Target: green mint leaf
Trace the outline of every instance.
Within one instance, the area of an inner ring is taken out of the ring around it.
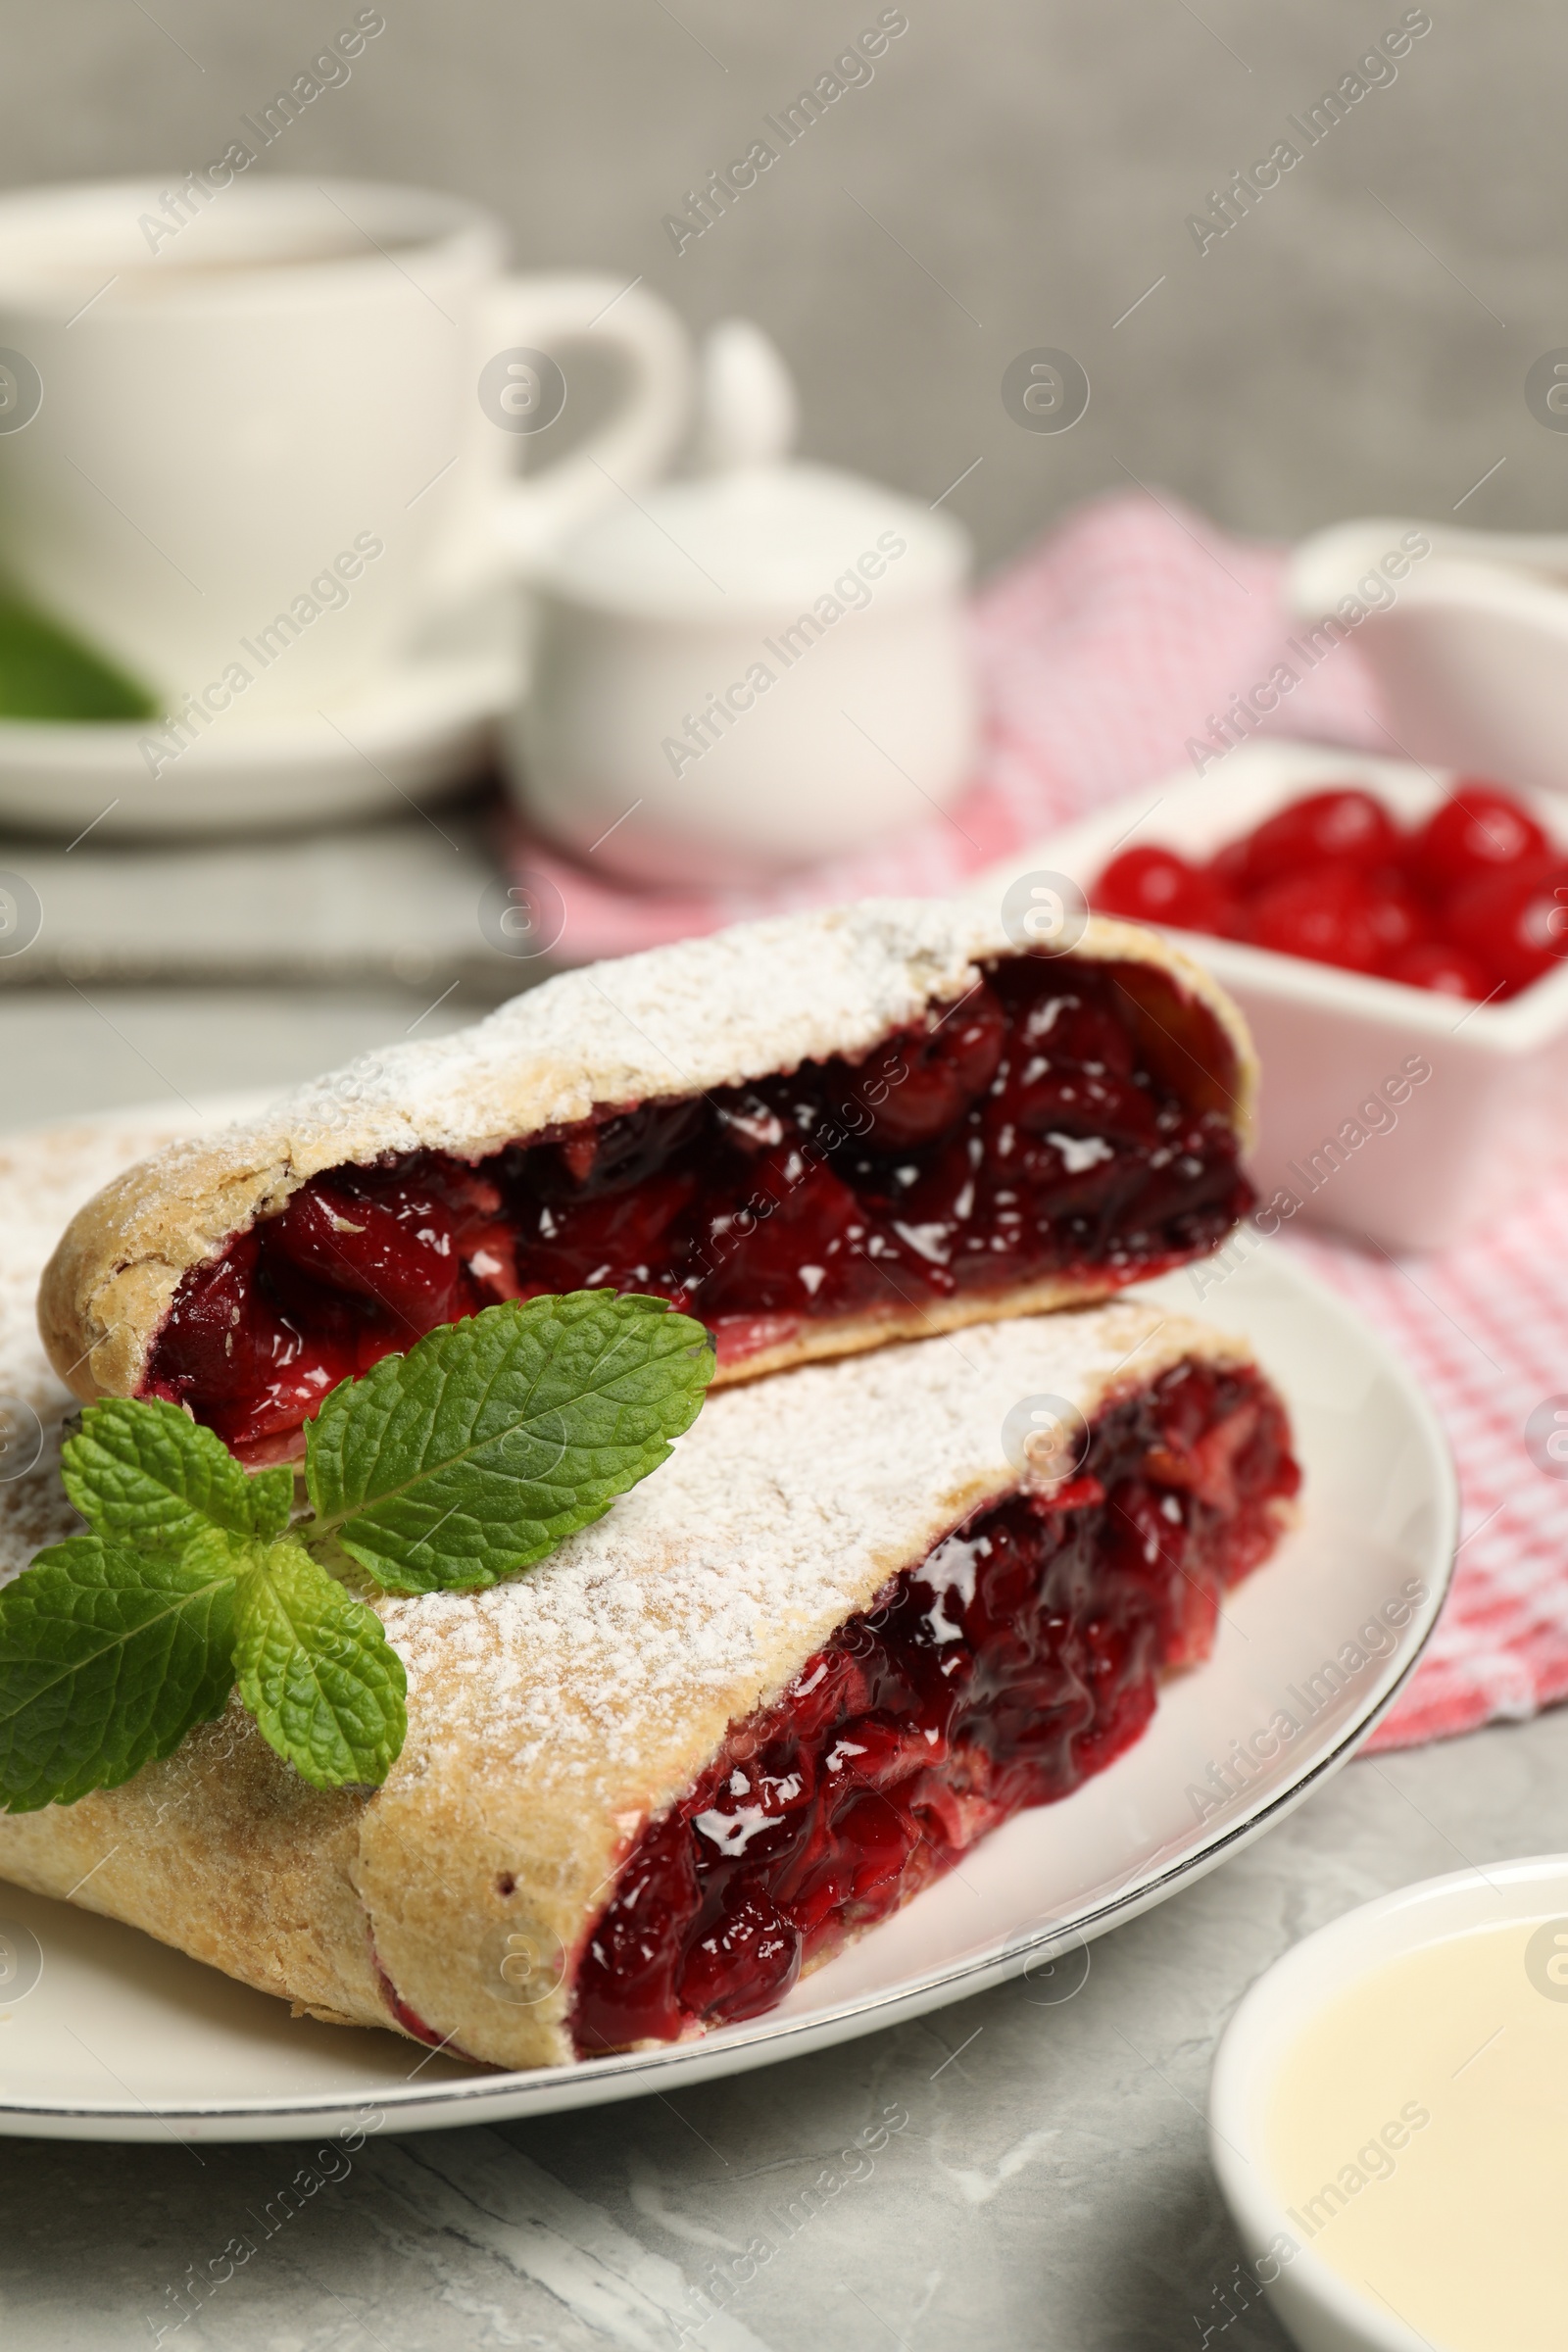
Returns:
[[[0,717],[11,719],[118,720],[154,716],[158,704],[146,689],[73,632],[11,593],[0,592]]]
[[[271,1538],[286,1528],[293,1500],[293,1473],[285,1466],[248,1476],[217,1436],[169,1402],[113,1398],[85,1407],[78,1427],[62,1448],[62,1476],[70,1500],[100,1536],[173,1550],[207,1528],[216,1527],[236,1538]]]
[[[350,1595],[296,1542],[284,1541],[268,1545],[238,1588],[235,1603],[234,1670],[241,1698],[273,1749],[317,1788],[381,1784],[402,1747],[407,1731],[405,1670],[373,1611]]]
[[[225,1539],[208,1533],[176,1552],[138,1551],[92,1536],[73,1538],[49,1548],[0,1592],[0,1805],[16,1813],[74,1800],[93,1789],[120,1786],[149,1761],[171,1754],[192,1727],[221,1713],[232,1685],[232,1600],[237,1560]]]
[[[292,1467],[285,1464],[247,1474],[247,1482],[250,1488],[255,1533],[259,1540],[270,1541],[287,1532],[295,1500],[295,1476]]]
[[[307,1432],[307,1487],[318,1523],[301,1534],[332,1538],[386,1589],[410,1592],[486,1585],[534,1564],[660,1465],[698,1413],[715,1361],[707,1331],[657,1299],[598,1290],[499,1304],[420,1339],[405,1355],[384,1358],[367,1377],[332,1391]]]

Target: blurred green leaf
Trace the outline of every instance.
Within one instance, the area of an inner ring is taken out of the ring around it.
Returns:
[[[0,719],[122,720],[151,717],[158,711],[157,698],[74,634],[11,593],[0,588]]]

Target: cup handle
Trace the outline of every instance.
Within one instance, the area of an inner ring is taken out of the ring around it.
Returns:
[[[656,295],[599,274],[552,273],[508,277],[492,289],[485,314],[490,352],[531,348],[555,358],[559,345],[597,345],[620,356],[627,381],[618,407],[601,426],[567,456],[500,487],[494,529],[509,566],[526,575],[547,553],[616,497],[617,489],[640,489],[663,470],[687,427],[692,409],[694,367],[689,337],[676,313]]]

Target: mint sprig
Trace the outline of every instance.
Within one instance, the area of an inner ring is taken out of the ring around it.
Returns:
[[[197,1424],[172,1403],[112,1398],[88,1408],[62,1451],[62,1478],[70,1500],[99,1534],[156,1545],[180,1543],[209,1526],[240,1538],[273,1538],[286,1530],[294,1504],[294,1479],[289,1467],[278,1466],[248,1475],[215,1434]]]
[[[130,720],[153,716],[159,705],[143,684],[75,633],[8,589],[0,588],[0,718],[26,720]]]
[[[28,1811],[122,1783],[145,1763],[172,1753],[192,1727],[222,1712],[232,1684],[232,1577],[224,1538],[198,1537],[177,1553],[145,1552],[86,1535],[53,1545],[0,1594],[0,1786],[9,1811]]]
[[[405,1671],[372,1610],[347,1593],[300,1544],[285,1540],[268,1545],[236,1590],[233,1664],[240,1697],[270,1742],[316,1788],[381,1784],[401,1749],[407,1731]]]
[[[387,1590],[410,1592],[490,1584],[534,1564],[660,1465],[699,1408],[714,1361],[706,1332],[653,1298],[588,1291],[494,1308],[472,1321],[444,1327],[327,1398],[307,1432],[306,1483],[318,1526]]]
[[[0,1593],[0,1809],[23,1812],[120,1785],[223,1710],[234,1688],[270,1744],[314,1787],[380,1786],[406,1740],[406,1675],[374,1610],[344,1588],[345,1573],[408,1594],[484,1586],[532,1566],[660,1465],[700,1409],[714,1364],[710,1335],[655,1298],[594,1291],[507,1302],[438,1331],[332,1392],[306,1430],[309,1511],[296,1516],[294,1474],[286,1465],[247,1474],[216,1436],[170,1403],[112,1399],[85,1408],[61,1456],[66,1494],[94,1531],[47,1548]]]

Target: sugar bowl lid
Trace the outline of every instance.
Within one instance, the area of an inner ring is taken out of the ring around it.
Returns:
[[[710,332],[702,353],[695,474],[620,498],[544,564],[540,585],[573,603],[652,619],[722,621],[811,607],[846,571],[874,582],[877,602],[955,590],[969,570],[972,547],[961,525],[860,475],[791,459],[799,416],[794,384],[775,346],[751,322],[732,319]]]

